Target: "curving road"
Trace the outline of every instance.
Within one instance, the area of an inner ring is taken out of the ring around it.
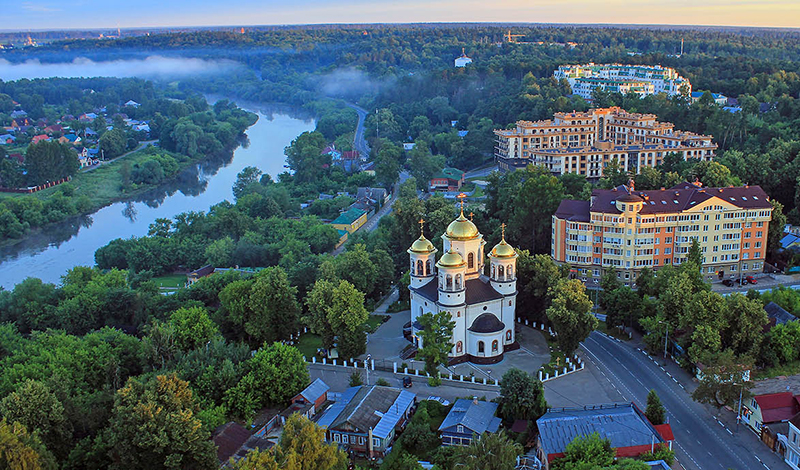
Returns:
[[[671,366],[666,371],[641,351],[627,343],[622,343],[594,331],[582,344],[588,359],[592,361],[626,401],[634,401],[643,410],[646,406],[647,393],[652,389],[656,390],[664,406],[675,437],[673,448],[680,465],[687,470],[732,469],[736,470],[779,469],[785,464],[758,441],[755,435],[743,426],[737,431],[724,426],[718,422],[706,406],[692,400],[687,390],[694,387],[684,385],[673,377],[687,379]]]
[[[353,103],[346,102],[346,105],[356,111],[358,115],[358,121],[354,137],[353,145],[355,150],[359,151],[362,156],[369,159],[370,148],[365,138],[365,131],[364,124],[368,111]]]

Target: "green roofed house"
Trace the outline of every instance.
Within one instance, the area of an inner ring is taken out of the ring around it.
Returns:
[[[439,190],[448,191],[458,191],[461,187],[465,180],[465,173],[457,168],[446,167],[430,179],[430,189],[433,191]]]
[[[353,233],[366,223],[367,219],[367,212],[361,209],[356,208],[352,208],[340,214],[336,219],[331,222],[331,225],[338,230],[344,230],[349,233]]]

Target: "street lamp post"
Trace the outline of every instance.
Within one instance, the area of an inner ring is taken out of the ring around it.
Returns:
[[[657,323],[666,325],[665,326],[665,333],[664,354],[664,365],[668,364],[667,363],[668,337],[668,329],[669,327],[668,322],[664,321],[660,321]]]
[[[737,429],[737,434],[738,432],[741,417],[742,400],[743,394],[744,381],[743,379],[742,384],[740,390],[739,404],[738,408],[736,421]]]
[[[371,354],[368,354],[367,357],[365,365],[366,377],[366,384],[368,387],[370,383],[369,380],[369,373],[371,358],[372,358]]]

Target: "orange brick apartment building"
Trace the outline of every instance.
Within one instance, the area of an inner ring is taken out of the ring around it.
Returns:
[[[767,195],[759,186],[705,188],[697,184],[683,183],[671,188],[651,191],[635,191],[632,184],[608,190],[594,190],[590,201],[563,200],[552,219],[551,255],[557,262],[569,265],[573,273],[587,282],[598,283],[605,270],[615,269],[625,285],[633,285],[637,272],[646,266],[655,269],[671,264],[679,264],[685,261],[694,238],[699,241],[703,256],[702,273],[707,280],[752,274],[762,272],[772,208]]]

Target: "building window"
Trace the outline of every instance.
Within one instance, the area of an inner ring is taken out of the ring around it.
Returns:
[[[457,428],[457,432],[460,433],[464,433],[464,429],[463,425],[458,425]]]
[[[473,269],[474,265],[474,253],[470,252],[468,255],[468,267],[469,269]]]
[[[458,341],[456,345],[456,353],[458,354],[462,354],[463,350],[463,345],[462,341]]]
[[[334,434],[333,437],[334,437],[334,441],[338,443],[339,441],[340,443],[340,439],[341,439],[339,434]]]
[[[431,273],[431,260],[429,259],[427,260],[426,261],[426,268],[425,273],[426,275],[430,275]]]
[[[504,267],[503,265],[499,265],[498,268],[498,278],[499,280],[503,280],[504,278]]]
[[[478,353],[480,354],[484,354],[485,352],[485,346],[483,341],[479,341],[478,344]]]
[[[506,339],[507,341],[511,341],[512,337],[512,332],[511,330],[507,330],[506,333]]]
[[[349,435],[343,434],[342,437],[342,443],[347,444],[349,443],[348,436]]]
[[[495,339],[492,343],[492,352],[495,353],[497,352],[499,348],[498,341],[496,340]]]
[[[360,445],[364,445],[365,443],[365,438],[363,437],[359,437],[359,443]]]
[[[422,260],[418,260],[417,263],[417,275],[420,276],[424,275],[423,264]]]
[[[378,438],[373,438],[372,443],[373,441],[373,447],[380,447],[381,443],[380,439]]]
[[[461,290],[462,286],[462,278],[461,274],[457,274],[455,280],[455,284],[456,290]]]

